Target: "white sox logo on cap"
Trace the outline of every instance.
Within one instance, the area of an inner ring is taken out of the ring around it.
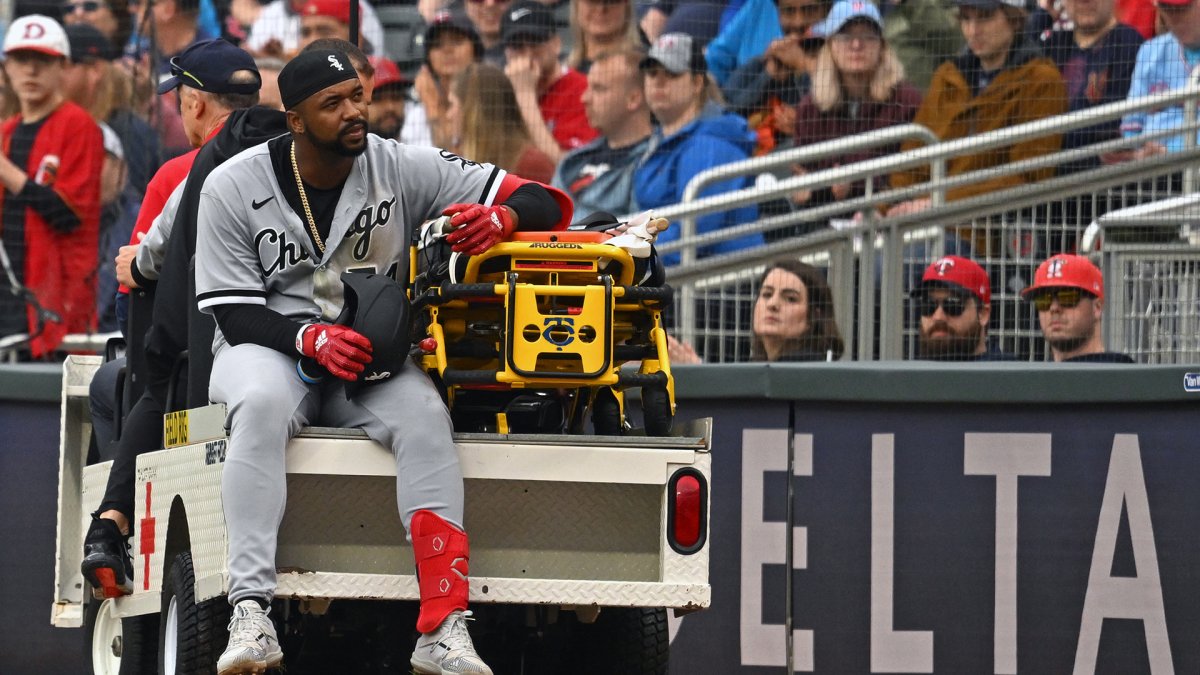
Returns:
[[[934,263],[939,276],[944,276],[953,268],[955,264],[953,260],[948,258],[943,258]]]
[[[344,67],[336,56],[331,54],[327,59],[329,62],[331,68],[335,68],[339,71],[343,71]]]

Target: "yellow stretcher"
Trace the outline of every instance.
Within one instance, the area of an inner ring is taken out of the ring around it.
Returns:
[[[436,349],[419,357],[419,362],[443,390],[459,431],[583,433],[589,415],[596,434],[621,434],[627,430],[624,391],[640,388],[644,428],[647,435],[668,435],[674,412],[674,392],[661,313],[673,298],[670,286],[637,286],[638,264],[624,249],[604,243],[610,236],[592,231],[516,233],[512,241],[501,243],[482,254],[449,262],[440,280],[426,268],[414,281],[414,307],[424,322],[426,335],[436,341]],[[546,410],[561,406],[561,415]]]

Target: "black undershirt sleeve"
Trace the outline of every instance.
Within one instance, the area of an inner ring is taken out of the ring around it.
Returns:
[[[17,196],[36,211],[56,232],[63,234],[69,234],[80,226],[80,219],[75,213],[52,188],[38,184],[28,179],[21,191]]]
[[[270,348],[289,356],[300,357],[295,347],[297,334],[301,328],[301,324],[273,310],[261,305],[245,304],[226,304],[214,306],[213,310],[216,321],[226,341],[232,346],[249,343]]]
[[[527,183],[517,188],[502,204],[515,211],[519,220],[518,231],[542,231],[551,230],[562,217],[561,209],[546,189],[539,185],[532,183]]]

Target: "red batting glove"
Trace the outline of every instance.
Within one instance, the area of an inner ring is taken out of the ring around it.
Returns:
[[[298,347],[303,355],[313,358],[335,376],[348,381],[356,381],[358,375],[372,359],[372,347],[368,338],[345,326],[322,324],[313,324],[304,328],[298,340]]]
[[[456,230],[445,237],[453,251],[473,255],[482,253],[509,236],[516,227],[510,210],[502,206],[486,206],[479,204],[460,204],[452,204],[443,211],[441,215],[452,216],[450,223]]]

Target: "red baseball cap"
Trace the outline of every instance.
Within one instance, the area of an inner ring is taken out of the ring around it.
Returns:
[[[327,16],[345,24],[349,24],[350,18],[350,3],[345,0],[306,0],[300,5],[299,12],[300,16]],[[361,5],[360,7],[360,18],[361,16]]]
[[[1035,291],[1042,288],[1079,288],[1101,299],[1104,297],[1102,272],[1087,258],[1079,255],[1058,254],[1044,261],[1036,270],[1034,283],[1022,291],[1022,297],[1027,298]]]
[[[409,81],[400,70],[395,62],[385,57],[379,56],[369,56],[368,59],[375,71],[374,80],[374,85],[375,89],[380,89],[392,85],[408,85]]]
[[[931,286],[956,287],[967,291],[976,297],[983,304],[990,304],[991,295],[990,280],[984,269],[974,261],[964,257],[951,255],[940,258],[927,267],[917,292],[921,292]]]

